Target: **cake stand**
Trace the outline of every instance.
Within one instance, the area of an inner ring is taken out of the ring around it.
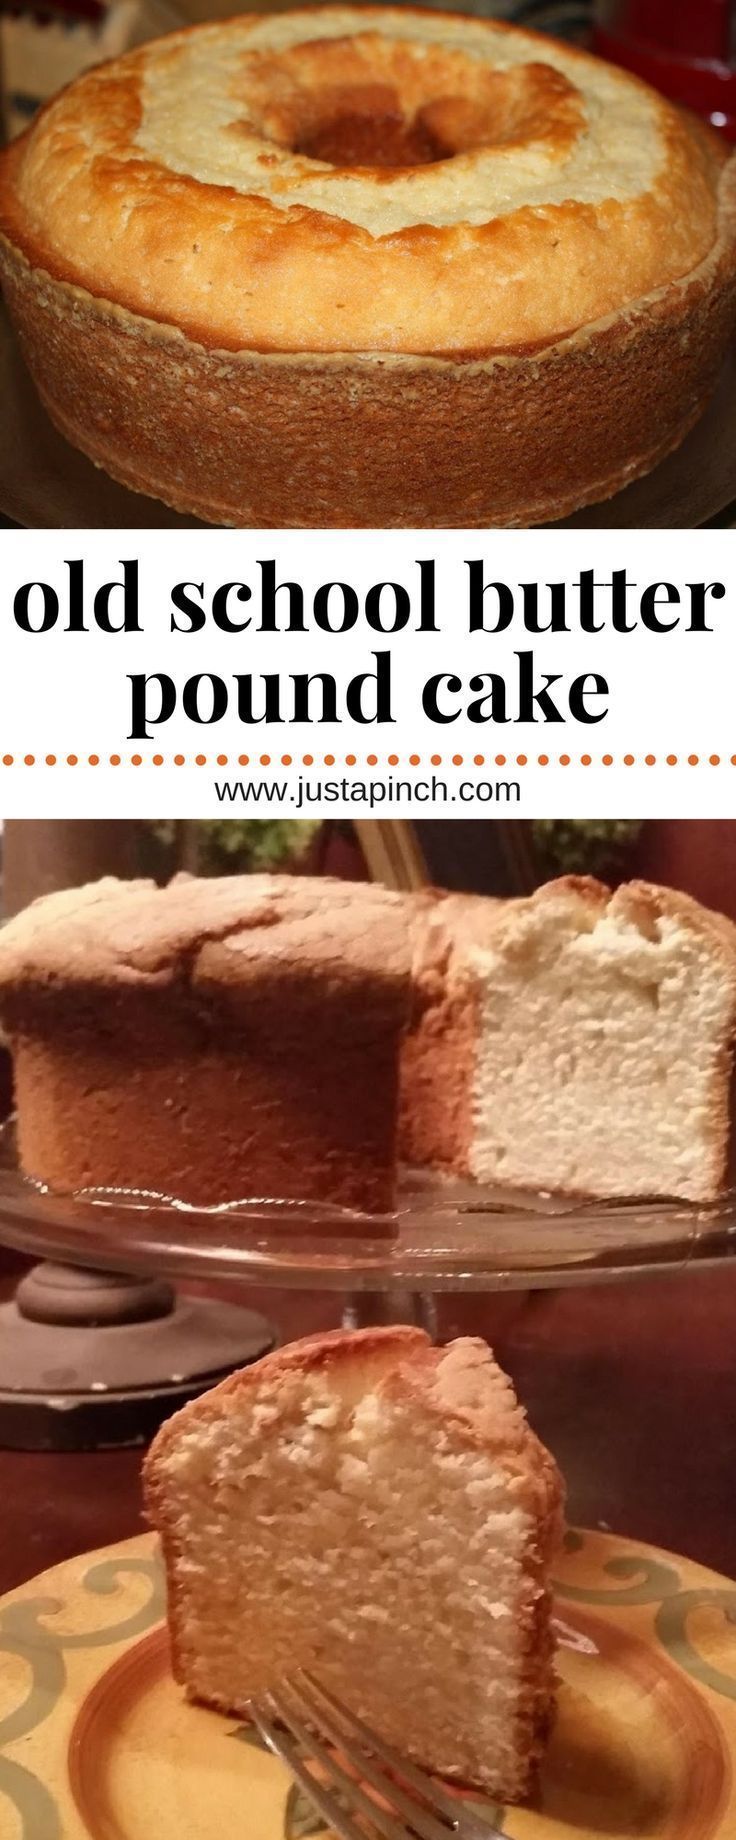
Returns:
[[[67,1447],[143,1441],[174,1406],[272,1345],[274,1335],[266,1321],[239,1307],[176,1297],[171,1279],[333,1291],[344,1296],[344,1322],[352,1327],[390,1321],[419,1323],[434,1333],[434,1297],[441,1292],[526,1292],[707,1267],[736,1256],[736,1195],[704,1208],[670,1201],[575,1202],[543,1194],[525,1195],[404,1171],[395,1213],[378,1218],[312,1203],[245,1199],[215,1208],[199,1208],[149,1191],[90,1189],[70,1196],[54,1193],[18,1173],[12,1121],[0,1130],[0,1242],[43,1259],[0,1313],[0,1441],[18,1447]]]
[[[132,1272],[126,1258],[105,1269],[95,1269],[91,1259],[66,1259],[62,1256],[37,1264],[22,1278],[11,1301],[0,1306],[0,1444],[10,1448],[69,1450],[102,1449],[146,1442],[170,1412],[237,1368],[260,1357],[275,1344],[275,1330],[263,1317],[241,1307],[177,1293],[163,1275],[149,1267]],[[0,1175],[8,1211],[7,1242],[34,1251],[22,1231],[13,1243],[13,1219],[27,1183],[16,1169],[14,1120],[0,1126]]]

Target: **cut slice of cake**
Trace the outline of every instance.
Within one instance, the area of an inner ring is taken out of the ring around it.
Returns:
[[[192,1698],[231,1715],[246,1716],[249,1698],[306,1668],[379,1734],[424,1767],[513,1800],[526,1794],[551,1720],[554,1685],[548,1578],[560,1531],[562,1488],[555,1464],[530,1429],[509,1383],[483,1342],[465,1339],[439,1349],[418,1329],[394,1328],[327,1334],[293,1344],[234,1376],[169,1420],[152,1445],[144,1470],[147,1509],[162,1538],[167,1572],[174,1672]]]
[[[511,1188],[544,1189],[594,1196],[669,1196],[712,1201],[724,1185],[729,1163],[731,1073],[736,1022],[736,927],[684,895],[636,881],[611,890],[591,879],[569,877],[543,886],[530,898],[504,902],[438,897],[417,902],[415,916],[415,1019],[404,1053],[401,1108],[403,1154],[410,1159]]]

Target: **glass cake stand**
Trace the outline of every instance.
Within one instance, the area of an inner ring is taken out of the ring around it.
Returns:
[[[106,1441],[129,1441],[130,1410],[122,1409],[121,1437],[113,1439],[112,1406],[121,1394],[138,1424],[143,1393],[151,1392],[153,1420],[178,1403],[177,1386],[186,1398],[272,1344],[274,1334],[265,1320],[239,1308],[176,1297],[170,1280],[189,1279],[338,1292],[344,1296],[344,1320],[352,1327],[383,1321],[415,1322],[434,1330],[434,1298],[438,1292],[526,1292],[706,1267],[736,1255],[736,1194],[704,1208],[668,1200],[591,1202],[496,1189],[403,1171],[395,1212],[378,1218],[316,1203],[249,1198],[203,1209],[145,1190],[95,1188],[64,1196],[24,1177],[18,1170],[12,1121],[0,1129],[0,1242],[45,1260],[21,1284],[0,1338],[0,1440],[13,1436],[14,1404],[24,1401],[15,1438],[28,1439],[28,1376],[57,1387],[55,1415],[46,1430],[59,1443],[59,1398],[85,1403],[93,1426],[106,1417]],[[77,1449],[85,1413],[61,1412],[61,1425]],[[141,1419],[141,1440],[152,1427]]]
[[[736,1257],[736,1191],[705,1207],[669,1200],[588,1201],[488,1187],[405,1170],[401,1175],[396,1212],[378,1217],[324,1204],[249,1198],[203,1209],[148,1190],[94,1188],[64,1195],[22,1175],[17,1167],[13,1122],[0,1128],[0,1242],[28,1253],[101,1272],[151,1274],[169,1279],[184,1278],[359,1293],[524,1290],[606,1282]]]

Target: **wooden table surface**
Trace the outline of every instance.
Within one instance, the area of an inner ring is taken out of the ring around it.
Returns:
[[[536,1429],[554,1451],[568,1480],[570,1520],[637,1537],[682,1552],[736,1578],[736,1267],[605,1287],[507,1299],[441,1298],[441,1334],[486,1333],[514,1380]],[[64,1558],[141,1531],[140,1450],[86,1455],[0,1452],[0,1594]],[[269,1313],[284,1339],[335,1323],[340,1304],[330,1296],[251,1292],[246,1302]],[[0,1287],[7,1295],[13,1284],[7,1276]]]

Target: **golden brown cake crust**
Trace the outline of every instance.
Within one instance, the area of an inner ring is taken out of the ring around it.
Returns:
[[[492,21],[409,8],[328,6],[266,16],[255,14],[184,30],[88,72],[49,105],[3,159],[0,224],[33,265],[143,316],[179,327],[193,340],[227,350],[451,352],[480,354],[550,343],[694,272],[716,239],[720,143],[630,74],[552,39]],[[353,163],[349,150],[325,161],[306,150],[322,128],[357,120],[389,133],[393,113],[411,137],[417,123],[435,144],[430,162]]]
[[[218,1419],[230,1400],[235,1405],[241,1396],[265,1384],[277,1393],[282,1380],[295,1370],[300,1373],[328,1372],[336,1361],[340,1367],[348,1356],[362,1366],[385,1354],[388,1366],[405,1354],[410,1356],[431,1346],[428,1333],[409,1324],[350,1331],[341,1329],[319,1331],[274,1349],[259,1360],[233,1373],[168,1418],[157,1433],[145,1458],[142,1472],[147,1508],[151,1521],[157,1526],[156,1510],[160,1460],[185,1427]]]
[[[609,908],[612,914],[629,918],[643,931],[655,926],[660,918],[671,918],[705,937],[718,953],[728,976],[732,980],[736,1000],[736,924],[726,916],[706,907],[695,898],[677,890],[640,879],[622,882],[614,890],[592,876],[567,875],[545,883],[523,902],[494,904],[495,918],[501,927],[514,924],[514,914],[525,906],[543,910],[564,895],[576,898],[596,912]]]
[[[146,1515],[159,1533],[167,1575],[172,1664],[175,1678],[186,1686],[182,1620],[184,1609],[177,1570],[183,1551],[176,1496],[166,1476],[166,1459],[181,1434],[236,1412],[242,1395],[257,1392],[260,1398],[276,1400],[282,1383],[291,1373],[331,1373],[338,1383],[354,1374],[399,1400],[414,1399],[418,1408],[435,1415],[438,1435],[450,1426],[460,1441],[499,1459],[516,1499],[530,1518],[530,1534],[523,1561],[524,1581],[517,1616],[523,1659],[518,1715],[518,1778],[508,1786],[508,1799],[518,1799],[529,1790],[544,1748],[554,1710],[553,1637],[551,1627],[550,1568],[562,1537],[565,1494],[562,1478],[551,1454],[534,1435],[505,1375],[495,1366],[490,1348],[478,1338],[462,1338],[444,1348],[433,1346],[425,1333],[406,1325],[353,1332],[338,1330],[311,1336],[275,1351],[232,1376],[170,1418],[158,1433],[142,1465]],[[242,1716],[243,1710],[220,1699],[214,1709]],[[494,1383],[489,1395],[489,1370]]]
[[[736,161],[724,170],[720,240],[694,275],[544,350],[475,361],[386,355],[289,355],[214,351],[171,328],[145,320],[35,268],[0,236],[0,266],[8,305],[43,404],[62,433],[121,483],[214,524],[268,528],[481,527],[524,525],[553,521],[616,492],[677,446],[702,411],[713,389],[736,316]]]
[[[535,90],[493,148],[471,146],[455,158],[403,171],[334,167],[302,158],[297,178],[277,141],[206,128],[180,104],[158,122],[141,111],[140,87],[160,57],[160,78],[174,84],[180,58],[212,61],[216,90],[232,33],[251,33],[274,37],[277,72],[240,70],[238,104],[287,110],[314,82],[283,76],[283,16],[194,29],[90,74],[57,101],[0,160],[0,266],[10,311],[43,402],[60,431],[121,482],[209,522],[256,527],[486,527],[550,522],[610,495],[676,447],[707,402],[736,317],[736,157],[634,80],[579,53],[498,25],[426,12],[370,9],[289,14],[319,52],[368,40],[392,51],[415,39],[425,53],[462,58],[466,32],[478,73],[485,43]],[[590,163],[580,117],[591,82],[613,85],[609,105],[634,163],[620,168],[614,136]],[[454,217],[443,171],[460,172],[464,216]],[[187,122],[192,152],[178,145],[178,117]]]
[[[21,1166],[62,1193],[93,1187],[146,1189],[205,1207],[252,1197],[328,1202],[381,1214],[394,1201],[398,1043],[408,1005],[409,955],[401,900],[382,889],[307,878],[257,876],[216,880],[181,879],[160,891],[152,883],[107,881],[40,899],[0,933],[0,1005],[13,1046]]]
[[[327,878],[258,874],[218,878],[176,877],[163,889],[151,881],[106,879],[38,898],[0,931],[0,1004],[21,1006],[26,1016],[35,997],[47,1003],[67,993],[98,987],[178,988],[185,983],[202,989],[219,986],[237,1008],[252,991],[258,999],[285,978],[291,986],[302,976],[307,980],[328,974],[333,984],[373,974],[379,986],[406,980],[408,964],[405,912],[401,897],[379,886]]]

